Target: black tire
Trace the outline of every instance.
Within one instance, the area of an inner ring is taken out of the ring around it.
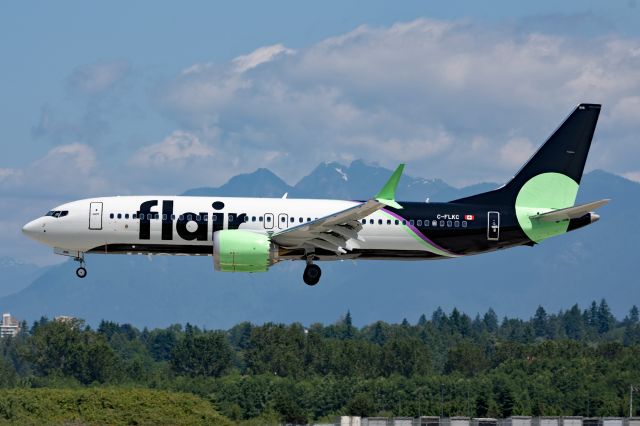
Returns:
[[[316,285],[319,281],[321,277],[321,271],[320,267],[314,264],[306,265],[303,275],[303,279],[306,284],[310,286]]]
[[[87,274],[87,270],[83,267],[79,267],[76,271],[76,275],[80,278],[85,278]]]

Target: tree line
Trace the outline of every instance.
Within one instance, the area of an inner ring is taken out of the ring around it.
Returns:
[[[360,415],[445,415],[507,417],[511,415],[554,415],[619,416],[628,414],[629,385],[640,385],[640,322],[638,308],[634,305],[623,319],[616,319],[604,299],[583,309],[577,305],[557,313],[548,313],[540,306],[531,319],[499,318],[492,309],[474,318],[455,309],[448,313],[439,308],[429,317],[422,315],[416,323],[390,324],[382,321],[356,328],[349,312],[333,324],[261,324],[241,323],[228,330],[207,330],[188,324],[150,330],[104,320],[94,329],[78,319],[54,321],[43,318],[23,328],[18,336],[0,340],[0,388],[75,388],[101,386],[139,387],[192,393],[211,401],[225,416],[236,421],[273,418],[299,423],[341,414]]]

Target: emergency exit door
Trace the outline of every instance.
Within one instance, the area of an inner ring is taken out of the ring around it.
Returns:
[[[489,240],[495,241],[499,240],[500,225],[500,212],[488,212],[487,238]]]
[[[102,230],[102,224],[103,202],[90,202],[89,229],[92,230]]]

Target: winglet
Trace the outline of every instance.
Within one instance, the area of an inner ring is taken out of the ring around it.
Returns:
[[[405,164],[400,164],[394,172],[381,190],[374,196],[375,200],[390,207],[397,209],[402,209],[402,206],[398,204],[395,200],[395,192],[402,174]]]

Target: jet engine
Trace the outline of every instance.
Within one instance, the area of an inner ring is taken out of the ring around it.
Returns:
[[[213,250],[214,268],[216,271],[231,272],[263,272],[267,271],[269,267],[278,261],[278,248],[270,239],[268,235],[248,231],[235,229],[237,230],[226,230],[216,231],[213,235]]]

